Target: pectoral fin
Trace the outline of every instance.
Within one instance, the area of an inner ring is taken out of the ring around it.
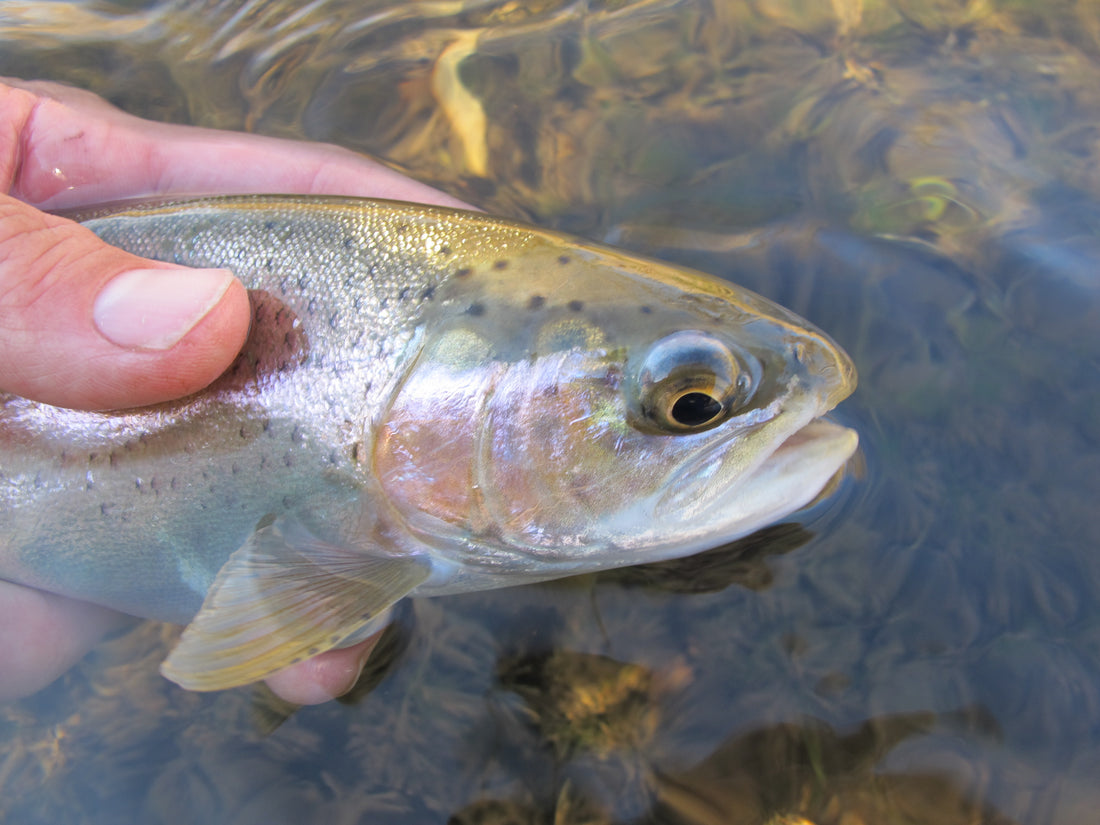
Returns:
[[[336,546],[318,539],[302,526],[288,519],[279,519],[257,530],[244,545],[231,556],[219,572],[200,609],[161,668],[163,676],[191,690],[217,690],[255,682],[280,669],[339,645],[428,577],[428,565],[414,558],[389,556]]]

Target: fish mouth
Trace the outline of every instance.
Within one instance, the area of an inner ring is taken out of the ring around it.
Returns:
[[[802,508],[814,501],[856,451],[859,439],[855,431],[828,419],[814,418],[785,437],[779,436],[773,450],[763,450],[752,460],[748,460],[727,443],[720,444],[676,472],[677,482],[656,508],[659,516],[693,525],[700,535],[706,533],[711,540],[728,541],[749,534]],[[765,426],[753,434],[763,437]]]

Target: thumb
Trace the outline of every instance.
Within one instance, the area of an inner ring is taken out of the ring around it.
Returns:
[[[0,390],[54,405],[86,409],[118,409],[157,403],[197,391],[213,380],[231,363],[246,338],[250,315],[246,291],[228,270],[198,270],[145,260],[107,245],[81,225],[39,211],[8,196],[0,195],[0,353]]]

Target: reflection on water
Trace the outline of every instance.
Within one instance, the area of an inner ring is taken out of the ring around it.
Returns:
[[[406,612],[358,690],[344,702],[292,712],[258,690],[194,696],[163,682],[154,670],[175,631],[146,623],[105,645],[47,692],[0,710],[0,820],[16,823],[344,822],[401,823],[799,823],[1075,823],[1095,819],[1100,748],[1100,368],[1100,3],[1020,0],[717,0],[317,2],[90,2],[29,4],[0,0],[0,74],[70,80],[145,116],[327,140],[372,152],[487,209],[568,228],[725,275],[777,299],[827,329],[856,359],[862,385],[840,414],[862,432],[864,476],[804,519],[696,559],[542,586],[418,603]]]

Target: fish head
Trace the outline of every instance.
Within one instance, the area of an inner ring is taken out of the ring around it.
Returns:
[[[854,390],[857,375],[848,356],[824,334],[785,309],[732,284],[695,273],[593,247],[556,255],[554,250],[526,250],[523,273],[487,271],[449,284],[425,318],[420,348],[378,425],[373,461],[379,484],[400,518],[423,541],[464,565],[523,568],[532,579],[687,555],[747,534],[811,502],[857,448],[855,432],[820,418]]]

